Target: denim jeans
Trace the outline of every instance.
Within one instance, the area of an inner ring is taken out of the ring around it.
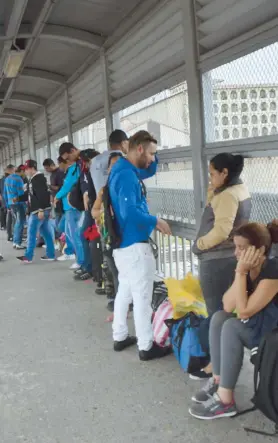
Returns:
[[[82,244],[79,232],[78,225],[81,216],[81,212],[75,209],[70,209],[65,211],[65,218],[66,222],[65,227],[65,233],[69,238],[74,248],[75,253],[76,257],[76,261],[78,265],[83,267],[84,263],[84,255],[83,244]]]
[[[50,223],[50,210],[44,210],[44,219],[40,221],[37,214],[31,214],[28,221],[27,242],[27,247],[25,255],[28,260],[32,260],[34,255],[34,251],[36,246],[36,238],[38,230],[45,242],[46,246],[46,254],[48,258],[55,258],[55,253],[52,230]]]
[[[70,239],[68,235],[66,235],[66,246],[64,250],[64,254],[67,255],[71,255],[75,254],[74,248]],[[59,221],[58,225],[57,226],[57,233],[58,231],[60,236],[63,233],[65,233],[65,225],[66,223],[65,214],[63,214]]]
[[[92,266],[91,253],[89,241],[85,239],[84,234],[85,232],[94,222],[89,211],[83,211],[79,220],[78,227],[79,234],[83,249],[84,257],[83,266],[82,266],[87,272],[92,273]]]
[[[16,204],[11,206],[11,209],[15,220],[13,236],[13,243],[17,245],[21,245],[24,226],[26,221],[25,209],[25,205],[20,204]]]

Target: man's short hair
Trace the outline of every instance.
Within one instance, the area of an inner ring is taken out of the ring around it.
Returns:
[[[16,167],[14,165],[10,164],[8,165],[7,165],[6,169],[13,169]]]
[[[123,131],[119,129],[115,129],[117,130],[112,131],[109,137],[109,144],[112,146],[119,145],[123,142],[128,140],[129,139],[126,133]]]
[[[137,132],[132,136],[130,137],[129,142],[129,150],[131,150],[136,148],[140,145],[142,145],[144,146],[151,143],[157,144],[157,140],[147,131],[143,130],[141,130]]]
[[[37,170],[37,162],[34,160],[30,160],[32,159],[28,160],[27,160],[24,165],[25,169],[33,168],[33,169]]]
[[[83,161],[88,162],[94,158],[98,155],[99,155],[99,152],[94,149],[90,148],[83,150],[80,153],[80,157]]]
[[[25,166],[22,164],[20,165],[16,168],[16,172],[19,173],[26,171],[25,170]]]
[[[61,156],[67,153],[67,154],[71,153],[72,150],[76,150],[76,147],[70,142],[65,142],[61,144],[59,148],[59,155]]]
[[[55,165],[54,161],[50,158],[48,158],[44,160],[43,165],[45,167],[49,167]]]

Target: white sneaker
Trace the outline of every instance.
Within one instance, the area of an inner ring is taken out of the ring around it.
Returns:
[[[60,256],[60,258],[59,256],[57,260],[60,261],[66,261],[75,260],[75,256],[74,254],[70,255],[64,254]]]
[[[55,243],[54,245],[54,249],[57,251],[61,250],[60,249],[60,247],[58,243]],[[46,249],[46,245],[45,244],[41,247],[45,249]]]
[[[70,270],[75,270],[80,269],[81,266],[76,263],[73,263],[70,268]]]

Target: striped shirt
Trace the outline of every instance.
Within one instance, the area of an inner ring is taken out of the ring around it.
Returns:
[[[5,179],[4,190],[4,199],[7,207],[9,207],[14,204],[15,204],[13,200],[14,199],[24,194],[24,183],[21,177],[17,174],[11,174]],[[20,204],[25,204],[23,203],[17,203]]]

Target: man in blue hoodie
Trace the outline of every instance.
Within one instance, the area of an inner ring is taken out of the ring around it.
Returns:
[[[109,176],[108,185],[116,222],[116,228],[121,239],[120,247],[114,251],[115,262],[119,273],[119,288],[116,298],[114,310],[113,335],[115,351],[120,351],[138,342],[139,358],[145,361],[162,357],[169,353],[169,349],[161,348],[154,343],[152,326],[151,322],[152,312],[151,304],[155,271],[156,267],[152,249],[149,243],[149,237],[155,228],[167,235],[171,234],[168,224],[163,220],[149,214],[146,196],[146,189],[142,180],[150,177],[156,173],[157,165],[156,153],[157,149],[157,141],[146,131],[139,131],[130,138],[127,158],[120,158],[113,167]],[[132,301],[134,305],[134,319],[137,339],[128,335],[127,316],[129,305]]]

